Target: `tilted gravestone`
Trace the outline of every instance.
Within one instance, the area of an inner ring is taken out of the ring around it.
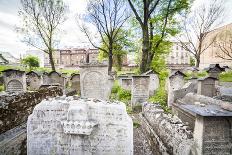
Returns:
[[[80,93],[80,74],[72,74],[71,78],[70,79],[71,87],[74,91],[75,90]]]
[[[42,84],[42,78],[39,73],[33,72],[35,71],[31,71],[26,74],[27,84],[28,90],[38,90]]]
[[[8,70],[3,71],[3,75],[5,90],[9,92],[19,92],[26,91],[26,76],[24,71],[21,71],[12,69],[8,69]]]
[[[110,95],[113,82],[108,74],[108,65],[105,63],[100,63],[94,62],[92,63],[82,64],[80,67],[80,77],[81,91],[81,95],[82,97],[91,98],[95,98],[99,99],[108,100]]]
[[[149,88],[150,80],[150,76],[142,75],[138,76],[132,76],[132,97],[131,101],[132,105],[133,106],[137,104],[142,103],[147,101],[149,97]]]
[[[198,83],[197,94],[211,97],[216,96],[216,87],[215,87],[217,80],[218,82],[217,78],[211,77],[204,77],[206,78],[202,78],[198,79]]]
[[[33,113],[29,116],[27,124],[27,155],[49,155],[51,154],[66,155],[133,155],[133,126],[132,119],[127,115],[125,104],[118,102],[110,103],[105,101],[93,99],[73,99],[73,97],[62,97],[51,100],[43,101],[35,107]]]

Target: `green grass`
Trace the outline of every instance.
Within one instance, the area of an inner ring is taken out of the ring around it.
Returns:
[[[195,73],[190,71],[188,72],[183,73],[187,76],[184,78],[187,80],[192,78],[193,77],[201,78],[204,77],[208,76],[208,73],[206,71],[202,71]]]
[[[224,82],[232,82],[232,71],[228,71],[230,72],[224,72],[219,75],[219,81]]]

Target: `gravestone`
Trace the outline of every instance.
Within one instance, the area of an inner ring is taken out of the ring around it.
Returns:
[[[3,71],[3,75],[5,90],[9,92],[19,92],[26,91],[26,76],[24,71],[21,71],[12,69],[8,69],[8,70]]]
[[[121,81],[121,86],[123,89],[131,91],[132,83],[132,79],[130,78],[122,78]]]
[[[80,64],[80,77],[81,91],[81,95],[82,97],[91,98],[95,98],[99,99],[108,100],[111,92],[111,90],[113,83],[112,77],[108,75],[108,67],[107,63],[106,63],[91,62],[91,63]]]
[[[43,80],[43,84],[46,85],[50,84],[49,83],[49,79],[48,74],[47,72],[43,72],[42,76]]]
[[[28,90],[38,90],[42,84],[42,78],[40,74],[33,71],[31,71],[26,74],[27,86]]]
[[[60,84],[60,87],[64,88],[64,79],[61,75],[61,74],[55,71],[51,71],[53,72],[48,73],[48,79],[49,83],[47,84]]]
[[[174,91],[177,90],[181,89],[184,86],[185,82],[184,77],[186,77],[186,75],[180,71],[176,71],[174,72],[169,76],[168,83],[168,106],[172,106],[172,105],[174,101]]]
[[[218,64],[210,64],[210,65],[206,70],[206,71],[209,75],[209,77],[217,78],[218,79],[219,78],[219,74],[224,71],[225,71],[225,68],[220,67],[220,65]]]
[[[36,106],[32,114],[28,117],[27,128],[27,155],[51,155],[49,154],[67,155],[133,155],[133,126],[132,119],[126,114],[126,107],[124,103],[118,102],[110,103],[105,101],[93,99],[75,99],[72,97],[62,97],[54,99],[45,100]]]
[[[142,75],[138,76],[132,76],[132,97],[131,101],[132,105],[133,106],[137,104],[142,103],[147,101],[149,97],[149,88],[150,80],[150,76],[145,75]]]
[[[223,109],[218,105],[206,105],[202,107],[203,106],[195,105],[183,105],[182,104],[181,109],[192,114],[196,117],[194,131],[194,144],[192,150],[194,155],[226,155],[230,155],[232,150],[231,132],[232,112]]]
[[[80,74],[72,74],[72,75],[70,79],[71,85],[71,89],[76,90],[79,94],[80,92]]]
[[[122,79],[129,78],[128,75],[119,75],[117,79],[118,79],[119,85],[122,86]]]
[[[67,88],[69,85],[69,77],[67,73],[61,73],[62,80],[60,81],[63,82],[63,88]]]
[[[149,92],[149,96],[153,96],[155,92],[159,87],[159,78],[158,73],[152,70],[150,70],[143,74],[144,75],[149,75],[150,77]]]
[[[218,78],[210,77],[204,77],[206,78],[202,78],[198,79],[198,83],[197,94],[211,97],[216,96],[216,88],[215,86],[218,80],[216,79]]]

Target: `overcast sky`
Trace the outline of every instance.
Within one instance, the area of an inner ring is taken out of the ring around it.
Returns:
[[[20,7],[20,0],[0,0],[0,51],[9,52],[18,57],[20,56],[18,55],[25,53],[26,50],[35,49],[29,47],[20,41],[20,37],[18,33],[16,33],[15,28],[16,26],[20,25],[20,20],[18,16],[18,12]],[[69,6],[69,10],[68,19],[62,26],[63,31],[60,42],[60,47],[75,47],[85,45],[89,42],[87,40],[81,32],[78,27],[75,19],[75,15],[78,13],[82,13],[85,11],[86,7],[86,0],[64,0],[67,5]],[[232,11],[232,0],[224,0],[227,2],[223,5],[225,5],[227,11],[228,16],[227,16],[224,24],[227,24],[232,22],[232,15],[231,17]],[[203,0],[196,0],[195,3],[196,6],[200,4]]]

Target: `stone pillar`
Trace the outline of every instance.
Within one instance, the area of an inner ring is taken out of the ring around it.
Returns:
[[[142,76],[132,76],[132,97],[131,102],[133,107],[136,104],[142,103],[147,101],[149,98],[149,88],[150,80],[150,76],[144,75],[140,75]]]

